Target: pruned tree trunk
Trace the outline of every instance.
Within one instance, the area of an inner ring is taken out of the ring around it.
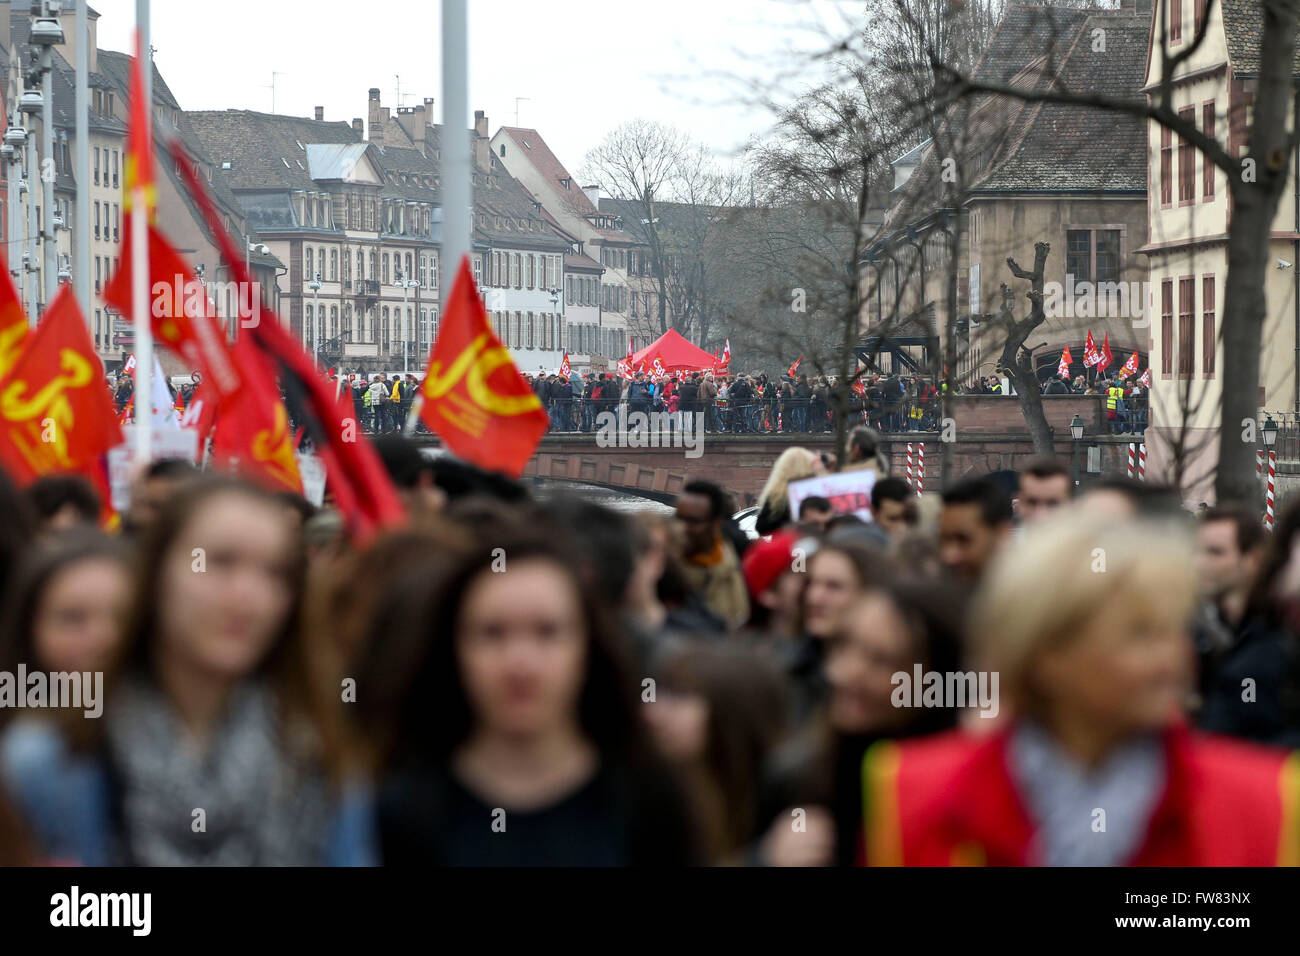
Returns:
[[[1009,327],[999,363],[1015,387],[1030,438],[1038,455],[1050,455],[1054,453],[1052,432],[1045,415],[1038,380],[1033,365],[1031,352],[1024,347],[1028,336],[1046,320],[1043,299],[1045,265],[1050,248],[1050,243],[1040,242],[1035,244],[1034,268],[1027,272],[1010,257],[1006,261],[1014,277],[1030,281],[1030,290],[1025,294],[1031,304],[1030,314],[1024,319],[1016,321],[1012,311],[1013,294],[1006,284],[1001,285],[1003,297],[1001,319]]]

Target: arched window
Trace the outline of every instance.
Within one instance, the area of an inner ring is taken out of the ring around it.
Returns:
[[[358,249],[356,257],[356,264],[357,280],[359,281],[364,280],[365,276],[364,261],[364,253]]]
[[[385,306],[382,310],[382,351],[388,351],[390,347],[390,317],[389,308]]]
[[[390,284],[390,259],[389,254],[385,252],[382,256],[382,281],[384,285]]]
[[[340,334],[338,309],[337,305],[330,308],[330,338],[338,338]]]
[[[350,333],[352,329],[352,309],[351,305],[345,303],[343,310],[343,327],[342,332],[346,335]],[[350,255],[348,259],[350,262]]]
[[[307,247],[305,253],[305,281],[311,281],[315,271],[314,266],[313,248]]]
[[[526,334],[527,348],[531,349],[535,347],[535,335],[534,314],[530,311],[527,316],[527,332]]]
[[[377,256],[376,251],[371,250],[369,257],[369,276],[372,281],[379,279]]]
[[[331,249],[330,256],[330,262],[329,278],[332,283],[338,280],[338,249]]]

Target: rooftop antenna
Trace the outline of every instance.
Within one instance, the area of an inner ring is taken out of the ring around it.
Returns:
[[[515,125],[517,129],[519,126],[519,104],[524,101],[530,101],[530,98],[526,97],[515,97]]]
[[[395,74],[396,84],[396,96],[395,103],[397,108],[400,108],[402,103],[401,92],[400,75]]]
[[[276,77],[284,75],[288,75],[282,72],[274,71],[271,73],[272,79],[269,87],[265,85],[261,88],[268,88],[271,90],[271,114],[274,115],[275,113]]]

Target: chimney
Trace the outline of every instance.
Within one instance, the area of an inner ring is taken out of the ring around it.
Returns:
[[[601,194],[601,187],[598,185],[589,185],[582,187],[583,191],[593,206],[599,209]]]
[[[362,118],[354,118],[351,123],[352,128],[357,135],[359,139],[364,139],[364,124]]]
[[[474,114],[474,139],[473,146],[475,166],[486,171],[491,168],[490,149],[490,140],[488,134],[488,120],[483,110],[476,110]]]
[[[315,106],[315,113],[314,117],[316,121],[324,121],[324,106]]]
[[[384,112],[380,104],[380,90],[372,87],[369,91],[368,112],[368,131],[369,141],[377,145],[383,146]]]

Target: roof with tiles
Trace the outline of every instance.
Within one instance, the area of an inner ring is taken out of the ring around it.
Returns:
[[[949,119],[945,133],[956,141],[955,152],[967,157],[966,182],[970,191],[987,193],[1066,190],[1111,191],[1146,190],[1145,126],[1140,119],[1082,106],[1034,102],[989,94],[966,100]],[[1056,88],[1132,97],[1143,86],[1150,18],[1150,0],[1139,0],[1139,6],[1110,10],[1018,4],[1008,6],[976,68],[975,79],[990,84],[1033,90]],[[901,198],[888,214],[883,229],[888,233],[934,211],[934,198],[943,192],[939,179],[942,159],[931,145],[910,179],[900,188]],[[1093,52],[1092,30],[1105,28],[1106,53]]]
[[[1222,16],[1230,61],[1236,74],[1246,76],[1257,76],[1259,72],[1260,47],[1263,28],[1263,8],[1259,0],[1222,0]],[[1298,45],[1293,58],[1292,76],[1300,76],[1300,45]]]
[[[230,187],[235,190],[273,189],[312,190],[318,188],[308,169],[306,146],[310,144],[346,144],[363,142],[347,122],[335,122],[233,109],[224,111],[200,111],[187,113],[187,117],[196,135],[218,165],[230,162],[232,167],[224,172]]]

